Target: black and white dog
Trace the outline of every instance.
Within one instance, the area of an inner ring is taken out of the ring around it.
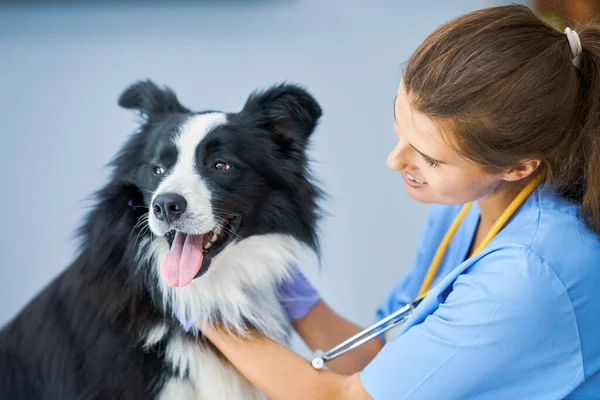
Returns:
[[[192,318],[209,323],[217,322],[234,330],[255,329],[284,344],[291,329],[278,297],[278,287],[301,257],[318,255],[316,227],[320,214],[318,204],[321,192],[310,175],[306,148],[322,112],[314,98],[299,86],[282,84],[251,95],[239,113],[193,112],[181,105],[172,91],[142,80],[127,88],[120,97],[119,106],[139,111],[145,120],[111,163],[114,169],[108,184],[98,192],[97,203],[79,231],[83,241],[77,259],[0,331],[0,399],[31,399],[152,399],[266,399],[265,395],[243,378],[195,328],[185,331],[178,320]]]

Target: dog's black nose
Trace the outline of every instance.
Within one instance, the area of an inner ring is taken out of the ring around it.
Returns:
[[[154,214],[158,220],[163,221],[172,222],[179,218],[185,211],[187,206],[187,201],[181,195],[174,193],[164,193],[166,194],[161,194],[156,197],[152,205]]]

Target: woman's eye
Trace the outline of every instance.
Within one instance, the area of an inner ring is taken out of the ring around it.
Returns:
[[[435,168],[439,167],[439,163],[423,155],[421,155],[424,160],[430,167]]]
[[[220,162],[215,162],[214,167],[217,171],[223,171],[228,170],[232,167],[230,165],[224,162],[222,162],[218,161]]]
[[[155,175],[163,175],[165,172],[163,168],[159,166],[154,166],[153,165],[152,170]]]
[[[429,166],[433,168],[437,168],[439,165],[438,163],[434,161],[429,159],[425,159],[425,160]]]

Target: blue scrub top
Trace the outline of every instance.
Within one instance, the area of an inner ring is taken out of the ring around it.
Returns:
[[[484,250],[465,261],[479,218],[479,208],[474,204],[452,240],[430,292],[406,323],[361,373],[361,381],[373,399],[487,399],[600,399],[600,240],[576,217],[580,207],[547,189],[537,188]],[[461,207],[436,205],[431,208],[425,230],[422,235],[414,266],[392,291],[377,312],[376,318],[380,319],[415,299],[435,251]]]

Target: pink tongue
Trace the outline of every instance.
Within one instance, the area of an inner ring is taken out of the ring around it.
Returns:
[[[177,232],[170,251],[163,258],[160,269],[163,280],[169,285],[173,287],[179,287],[188,285],[194,278],[200,269],[203,259],[202,246],[203,248],[203,237],[195,235],[187,235],[183,233]]]

